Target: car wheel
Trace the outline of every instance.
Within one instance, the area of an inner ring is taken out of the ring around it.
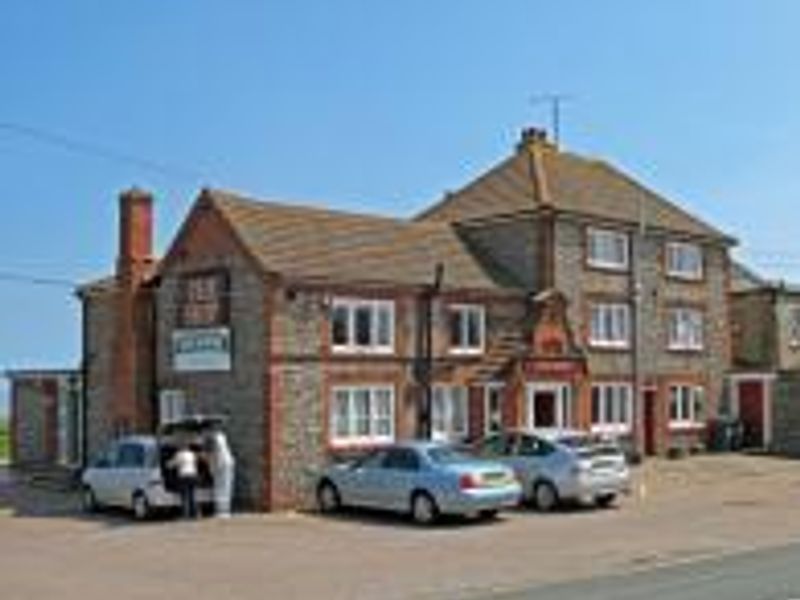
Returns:
[[[499,510],[495,509],[486,509],[488,510],[483,510],[479,512],[479,517],[484,520],[491,520],[495,519],[498,515]]]
[[[82,509],[87,513],[94,513],[98,511],[100,507],[92,487],[87,485],[82,488],[81,499]]]
[[[603,508],[608,508],[612,506],[616,499],[616,494],[605,494],[595,498],[595,503],[598,507]]]
[[[533,489],[533,497],[536,508],[543,512],[549,512],[555,509],[559,501],[557,490],[550,482],[538,482]]]
[[[439,510],[434,499],[426,492],[417,492],[412,496],[411,503],[411,515],[414,522],[423,525],[428,525],[436,522],[439,516]]]
[[[139,491],[134,494],[132,498],[132,503],[131,505],[133,513],[135,519],[141,521],[147,519],[151,514],[149,503],[146,496],[143,492]]]
[[[317,502],[318,508],[321,513],[332,513],[341,509],[341,497],[335,485],[329,481],[325,481],[318,486],[317,493]]]

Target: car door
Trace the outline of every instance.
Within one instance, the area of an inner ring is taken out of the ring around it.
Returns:
[[[549,479],[547,471],[547,457],[552,451],[552,445],[546,441],[532,434],[522,433],[515,437],[512,444],[510,463],[522,485],[525,494],[531,493],[534,481],[541,478]]]
[[[372,452],[359,461],[337,475],[336,482],[344,504],[355,506],[375,506],[377,501],[374,497],[376,493],[376,481],[379,477],[385,455],[385,451],[380,450]]]
[[[87,482],[91,487],[97,501],[101,504],[113,504],[114,493],[115,468],[117,448],[117,444],[112,444],[105,449],[94,461],[90,467]]]
[[[403,511],[408,510],[412,491],[418,486],[422,462],[417,451],[412,448],[395,448],[388,451],[383,462],[383,467],[379,475],[375,479],[375,499],[381,507],[397,511]]]
[[[123,506],[130,506],[133,493],[139,489],[144,489],[146,482],[142,481],[146,454],[145,447],[139,442],[130,441],[120,444],[117,454],[114,495],[116,504]]]

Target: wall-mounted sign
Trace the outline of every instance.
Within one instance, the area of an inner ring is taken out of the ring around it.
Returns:
[[[231,371],[232,358],[230,329],[226,327],[217,327],[215,328],[185,329],[174,330],[172,334],[172,349],[173,367],[176,372],[214,371]]]

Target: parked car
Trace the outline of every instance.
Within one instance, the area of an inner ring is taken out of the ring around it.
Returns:
[[[422,441],[411,441],[391,445],[370,452],[359,460],[332,465],[320,475],[316,489],[318,507],[323,512],[332,512],[344,506],[363,507],[409,513],[416,522],[426,525],[435,521],[442,514],[488,517],[494,517],[500,509],[518,505],[522,491],[511,469],[497,462],[474,458],[442,443]]]
[[[167,466],[181,443],[188,441],[197,452],[203,449],[205,433],[220,424],[220,419],[208,417],[194,417],[170,424],[162,428],[157,435],[142,435],[126,436],[112,442],[81,474],[83,509],[91,512],[103,507],[116,507],[130,509],[137,520],[146,519],[156,511],[180,507],[181,502],[175,472]],[[198,461],[200,479],[196,492],[196,500],[201,506],[210,505],[213,499],[210,474],[204,461]]]
[[[504,432],[486,437],[476,444],[477,455],[500,461],[513,469],[522,486],[524,500],[543,511],[551,511],[563,502],[592,503],[601,507],[610,506],[622,493],[628,493],[630,488],[630,471],[623,453],[617,442],[581,431],[562,429],[537,429]]]

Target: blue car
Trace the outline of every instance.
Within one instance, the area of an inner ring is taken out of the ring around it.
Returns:
[[[416,523],[431,524],[444,514],[492,518],[501,509],[518,505],[521,497],[521,487],[511,469],[498,462],[485,460],[464,454],[445,444],[425,441],[411,441],[398,443],[372,451],[357,461],[333,465],[325,470],[319,478],[316,489],[317,504],[321,512],[333,512],[344,506],[372,508],[410,514]]]

